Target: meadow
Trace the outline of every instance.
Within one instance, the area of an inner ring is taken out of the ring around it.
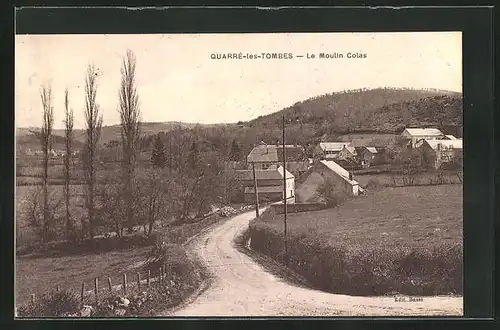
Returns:
[[[287,220],[289,258],[284,257],[283,217],[270,210],[263,214],[261,218],[253,221],[250,226],[251,248],[283,262],[310,280],[312,284],[327,291],[358,295],[372,295],[387,294],[392,292],[427,295],[436,294],[462,294],[463,253],[462,248],[463,212],[462,185],[438,185],[434,186],[390,187],[348,200],[339,207],[318,211],[289,214]]]

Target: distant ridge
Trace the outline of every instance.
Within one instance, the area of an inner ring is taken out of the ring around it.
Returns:
[[[274,143],[281,141],[281,127],[282,115],[285,115],[287,130],[287,143],[307,145],[316,143],[321,140],[336,139],[340,136],[353,133],[368,134],[397,134],[405,127],[417,127],[421,126],[442,128],[449,134],[461,137],[463,108],[461,93],[434,89],[378,88],[350,90],[320,95],[296,103],[279,111],[244,122],[225,124],[202,124],[178,122],[145,122],[142,126],[143,135],[154,135],[160,132],[168,132],[179,127],[185,130],[197,129],[193,134],[208,136],[220,134],[213,132],[223,128],[229,138],[238,140],[246,150],[259,141]],[[103,126],[101,137],[101,143],[120,139],[120,125]],[[18,138],[24,135],[33,135],[37,128],[30,127],[16,129]],[[84,129],[77,129],[74,137],[83,143],[84,139]],[[54,135],[64,136],[64,130],[56,129]]]

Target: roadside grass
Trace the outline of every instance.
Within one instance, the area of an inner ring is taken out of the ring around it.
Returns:
[[[377,295],[393,293],[426,295],[449,294],[462,294],[463,253],[462,248],[462,205],[462,185],[430,186],[386,188],[347,201],[340,207],[318,211],[289,214],[287,219],[288,233],[289,260],[284,262],[283,215],[277,215],[271,210],[266,211],[262,217],[251,222],[250,226],[251,248],[284,263],[307,279],[315,287],[331,292],[358,295]]]

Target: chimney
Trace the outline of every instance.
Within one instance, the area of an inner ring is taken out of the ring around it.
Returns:
[[[349,180],[351,180],[352,182],[353,178],[352,172],[349,172]]]

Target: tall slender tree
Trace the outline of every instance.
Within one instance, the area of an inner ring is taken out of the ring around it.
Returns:
[[[119,109],[121,124],[121,132],[123,152],[123,157],[122,164],[124,172],[125,195],[127,208],[126,217],[127,226],[130,230],[133,226],[133,189],[132,185],[133,181],[137,151],[137,147],[140,135],[140,119],[139,98],[136,87],[135,73],[136,67],[136,58],[134,54],[131,50],[127,50],[125,57],[123,58],[121,70],[121,84],[119,92]]]
[[[102,125],[102,115],[99,106],[96,102],[97,86],[97,78],[99,73],[93,64],[89,64],[85,78],[85,105],[84,112],[86,127],[86,137],[83,156],[84,164],[84,171],[86,186],[86,202],[88,226],[87,230],[90,240],[95,236],[95,203],[96,167],[97,157],[96,153],[97,147],[100,137]]]
[[[65,131],[65,143],[64,166],[64,187],[65,207],[66,213],[65,217],[66,223],[66,235],[67,239],[71,239],[73,237],[74,231],[70,210],[70,192],[71,170],[72,165],[73,143],[73,110],[69,108],[69,94],[68,89],[65,89],[64,95],[65,117],[64,121]]]
[[[43,117],[40,138],[41,147],[43,155],[43,214],[42,237],[45,241],[49,239],[50,230],[52,225],[52,218],[50,215],[48,189],[48,175],[49,157],[52,147],[52,136],[54,116],[53,117],[52,94],[52,89],[50,84],[48,85],[42,86],[40,93],[43,112]]]

